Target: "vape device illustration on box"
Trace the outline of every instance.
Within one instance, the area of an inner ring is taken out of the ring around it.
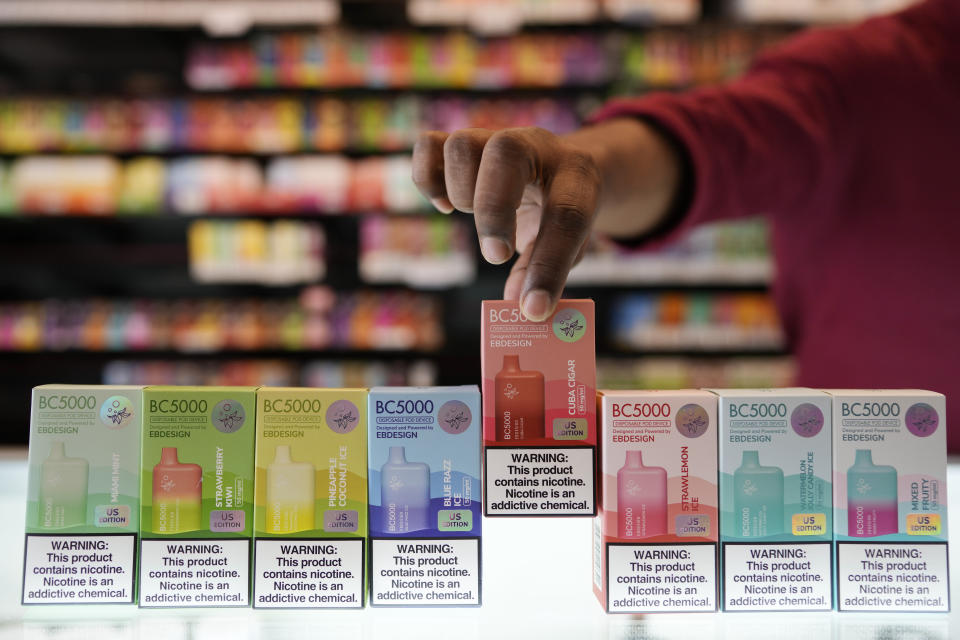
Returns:
[[[277,445],[273,462],[266,469],[266,514],[265,529],[268,534],[285,534],[314,529],[315,507],[315,467],[307,462],[297,462],[292,460],[289,445]]]
[[[872,451],[868,449],[857,449],[854,463],[847,472],[848,512],[848,535],[856,537],[871,537],[889,534],[896,534],[898,530],[898,516],[897,471],[893,466],[873,464]]]
[[[734,507],[735,517],[739,523],[739,532],[742,537],[761,537],[782,534],[784,530],[784,474],[780,468],[761,466],[759,459],[759,452],[755,450],[744,450],[741,465],[734,473]]]
[[[196,464],[179,462],[177,447],[162,447],[161,460],[153,469],[153,480],[152,497],[153,501],[152,518],[152,529],[153,533],[172,534],[201,529],[202,511],[201,491],[202,485],[202,468]]]
[[[644,538],[667,534],[667,471],[660,467],[643,465],[641,451],[627,450],[624,466],[617,472],[617,494],[618,538]]]
[[[407,462],[405,455],[405,447],[397,446],[389,449],[388,461],[381,467],[381,504],[383,511],[383,529],[389,533],[403,533],[427,529],[429,525],[430,497],[429,465],[419,462]]]
[[[47,458],[42,464],[39,497],[39,522],[41,527],[49,529],[58,529],[86,524],[89,465],[86,459],[66,456],[64,441],[54,441]]]
[[[495,377],[495,387],[496,441],[517,441],[533,438],[544,438],[546,431],[544,420],[544,377],[541,372],[533,370],[521,370],[519,360],[519,355],[505,354],[502,367]]]

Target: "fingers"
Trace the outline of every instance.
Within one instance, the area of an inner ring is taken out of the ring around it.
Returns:
[[[525,188],[537,179],[542,158],[551,155],[552,140],[536,129],[527,128],[498,131],[489,138],[484,148],[478,172],[473,202],[476,228],[483,253],[488,261],[497,264],[507,261],[514,254],[517,222],[517,212],[522,202]]]
[[[590,158],[577,152],[565,153],[555,171],[547,193],[539,232],[531,250],[520,297],[521,310],[531,320],[543,320],[553,312],[563,289],[567,276],[589,235],[596,209],[600,181],[596,167]]]
[[[532,253],[528,248],[522,252],[512,266],[504,286],[504,300],[519,300],[526,277],[527,270]]]
[[[447,196],[444,174],[444,157],[443,153],[444,143],[448,136],[445,132],[429,131],[420,134],[414,146],[412,160],[412,177],[413,181],[423,195],[442,213],[449,214],[455,209]]]
[[[456,209],[466,213],[474,213],[473,203],[475,186],[483,149],[492,132],[484,129],[461,129],[449,135],[443,145],[443,161],[446,192],[450,201]]]

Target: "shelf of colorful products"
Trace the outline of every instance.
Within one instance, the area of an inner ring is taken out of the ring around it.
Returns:
[[[326,234],[320,223],[297,220],[206,220],[190,222],[188,233],[190,276],[199,283],[251,283],[273,286],[285,286],[322,280],[327,270],[325,259]],[[400,284],[419,289],[436,289],[472,283],[475,279],[477,266],[472,229],[463,221],[439,215],[410,217],[367,216],[359,221],[359,258],[357,267],[361,281],[373,284]]]
[[[254,213],[271,214],[295,213],[318,214],[376,211],[405,212],[424,211],[429,205],[411,182],[410,156],[404,155],[352,159],[334,155],[306,155],[272,158],[263,168],[256,159],[220,156],[186,157],[168,160],[154,157],[136,158],[124,161],[108,156],[64,156],[32,156],[15,160],[7,172],[0,168],[0,213],[11,215],[193,215],[223,213],[236,214]]]
[[[292,96],[189,97],[170,99],[8,97],[0,99],[0,154],[21,154],[51,152],[83,153],[100,152],[123,153],[226,153],[269,154],[308,152],[390,153],[411,149],[420,130],[453,130],[466,127],[501,128],[535,125],[562,134],[575,128],[581,117],[597,102],[588,98],[553,96],[474,96],[442,94],[428,96],[412,94],[382,95],[371,93],[361,97],[326,97],[307,98]]]
[[[364,291],[336,293],[324,287],[310,287],[297,299],[246,299],[118,300],[98,299],[0,303],[0,351],[28,352],[73,350],[91,352],[122,351],[156,353],[260,352],[265,351],[288,352],[333,350],[433,352],[445,344],[441,302],[436,296],[405,291]]]
[[[239,41],[203,41],[189,52],[185,77],[192,89],[206,91],[258,88],[344,89],[348,88],[498,90],[517,88],[605,88],[613,83],[635,86],[674,88],[722,81],[741,72],[759,49],[782,38],[788,31],[781,27],[711,26],[696,25],[686,29],[657,29],[641,32],[612,29],[558,32],[529,32],[501,38],[482,38],[459,31],[433,32],[361,32],[338,29],[322,32],[261,33]]]
[[[613,300],[609,316],[612,320],[609,329],[612,343],[621,349],[645,351],[768,352],[781,352],[784,348],[784,339],[773,301],[767,292],[682,292],[642,292],[619,295]]]
[[[410,361],[307,360],[299,362],[288,359],[239,359],[217,360],[190,359],[186,360],[112,360],[103,368],[103,383],[109,384],[248,385],[338,387],[394,385],[430,386],[437,383],[438,373],[435,361],[422,359]],[[598,358],[598,388],[644,388],[757,387],[761,388],[789,386],[794,378],[795,368],[791,359],[786,357],[749,357],[683,358],[653,356],[641,358]]]
[[[791,358],[783,356],[745,356],[681,357],[647,356],[639,358],[619,358],[599,357],[597,361],[598,388],[625,389],[740,388],[771,388],[791,386],[795,379],[795,365]]]
[[[464,25],[479,33],[500,33],[518,29],[524,25],[561,24],[584,23],[604,19],[626,22],[661,23],[684,23],[694,21],[700,16],[700,0],[517,0],[509,3],[496,0],[407,0],[407,15],[412,23],[423,25]]]
[[[313,351],[326,349],[435,351],[444,344],[441,303],[438,297],[404,291],[367,291],[337,295],[324,288],[311,288],[307,294],[298,299],[112,300],[65,300],[0,304],[0,350],[23,352],[75,350],[207,353],[219,351]],[[609,332],[617,349],[671,352],[715,351],[720,352],[780,352],[784,341],[772,302],[766,293],[739,292],[727,293],[656,292],[621,295],[613,302]]]
[[[570,24],[604,20],[647,25],[656,23],[681,24],[697,20],[702,14],[701,0],[518,0],[507,2],[499,0],[407,0],[407,14],[412,23],[427,25],[462,25],[480,33],[495,33],[537,24]],[[829,22],[853,21],[878,13],[894,10],[909,4],[912,0],[724,0],[719,12],[746,21]]]
[[[420,359],[409,361],[381,360],[372,361],[350,360],[307,360],[301,363],[287,359],[236,359],[223,361],[190,359],[186,360],[117,360],[108,362],[103,370],[103,384],[168,384],[173,385],[302,386],[327,388],[389,386],[431,386],[438,383],[437,365],[433,361]]]
[[[767,225],[760,218],[739,221],[706,225],[692,229],[669,245],[653,251],[634,251],[597,237],[592,240],[582,260],[570,273],[567,284],[572,287],[598,284],[615,286],[662,285],[697,285],[758,286],[768,284],[774,275],[767,235]]]
[[[272,0],[268,2],[253,0],[139,0],[133,2],[117,2],[113,0],[4,0],[0,5],[0,25],[20,25],[109,26],[114,27],[153,26],[171,28],[202,26],[211,33],[229,35],[244,31],[251,26],[322,25],[336,23],[340,17],[340,2],[336,0]]]

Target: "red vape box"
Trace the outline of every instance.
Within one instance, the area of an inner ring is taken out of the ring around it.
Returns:
[[[542,322],[531,321],[523,315],[516,301],[484,301],[482,327],[483,429],[485,449],[485,515],[490,516],[590,516],[596,514],[595,465],[596,455],[595,350],[594,304],[591,300],[561,300],[554,314]]]

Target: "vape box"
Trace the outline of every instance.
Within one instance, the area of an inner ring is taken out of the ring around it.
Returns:
[[[380,387],[371,389],[368,401],[369,431],[369,516],[371,555],[371,604],[401,606],[460,606],[481,604],[481,556],[480,463],[481,430],[480,397],[476,386],[453,387]]]
[[[910,611],[949,612],[948,528],[947,503],[945,396],[922,390],[829,390],[833,400],[834,512],[837,594],[837,609],[844,611]]]
[[[262,387],[257,391],[254,583],[253,603],[256,608],[362,608],[364,601],[364,556],[367,527],[367,389],[319,389]]]
[[[721,526],[722,606],[726,611],[830,611],[833,605],[832,572],[831,397],[821,391],[801,388],[712,390],[718,395]]]
[[[33,389],[29,445],[29,469],[22,602],[26,604],[87,604],[132,603],[136,601],[135,568],[136,541],[139,519],[140,479],[139,469],[142,410],[142,386],[94,386],[44,385]]]
[[[201,387],[151,386],[144,389],[144,414],[141,461],[140,607],[236,607],[249,605],[250,563],[253,518],[256,387]]]
[[[594,591],[607,612],[626,613],[716,611],[717,589],[718,494],[717,481],[717,397],[709,392],[693,390],[670,391],[601,391],[596,398],[601,421],[600,461],[601,508],[594,522]]]
[[[531,321],[522,314],[516,301],[483,301],[482,341],[483,427],[485,451],[485,515],[490,516],[591,516],[596,514],[595,465],[596,461],[595,348],[594,305],[592,300],[560,300],[554,314],[542,322]]]

